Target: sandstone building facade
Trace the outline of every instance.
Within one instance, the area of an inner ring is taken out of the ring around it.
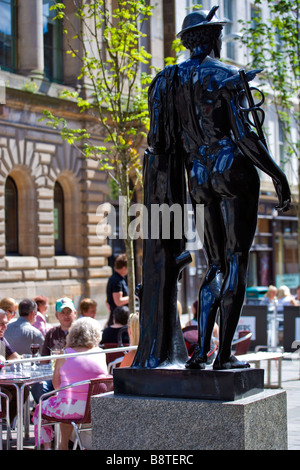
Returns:
[[[58,98],[65,87],[72,90],[85,84],[77,82],[79,63],[65,54],[68,39],[63,36],[53,20],[54,13],[50,10],[51,0],[0,0],[0,218],[0,297],[12,297],[19,301],[23,298],[45,295],[49,298],[52,311],[56,299],[62,296],[71,296],[77,307],[82,297],[91,297],[97,301],[99,313],[106,314],[105,291],[107,280],[112,271],[109,262],[113,249],[105,235],[101,236],[101,204],[109,199],[109,187],[106,174],[99,170],[97,161],[82,157],[76,149],[62,140],[58,132],[46,126],[45,121],[39,121],[45,108],[67,119],[70,126],[93,128],[93,135],[101,142],[103,132],[95,122],[85,123],[75,104]],[[152,62],[157,66],[163,67],[163,7],[157,7],[148,29],[149,45],[154,51]],[[73,0],[66,0],[65,4],[69,15],[73,16],[74,8]]]
[[[56,299],[64,295],[72,297],[77,308],[82,297],[92,297],[97,301],[99,314],[106,314],[105,291],[107,280],[111,272],[111,259],[123,248],[118,243],[107,239],[105,232],[101,233],[101,204],[111,199],[107,175],[99,170],[97,161],[83,158],[75,148],[62,141],[58,132],[46,126],[45,121],[40,121],[44,108],[66,118],[71,126],[91,128],[94,136],[100,143],[104,133],[93,120],[85,121],[73,103],[61,99],[60,94],[66,88],[73,90],[84,89],[85,83],[76,81],[79,74],[79,63],[66,53],[70,37],[64,35],[53,19],[54,14],[50,8],[52,0],[0,0],[0,298],[8,296],[20,301],[22,298],[45,294],[49,298],[52,311]],[[257,233],[251,254],[250,281],[253,285],[274,282],[279,275],[278,282],[285,284],[290,275],[292,283],[296,284],[298,277],[297,240],[297,220],[294,214],[275,217],[273,211],[276,200],[272,183],[262,175],[261,200]],[[171,44],[187,12],[197,3],[209,9],[216,3],[220,4],[220,16],[227,16],[231,21],[224,31],[223,58],[238,66],[245,61],[244,52],[231,39],[239,33],[239,18],[251,19],[253,6],[251,1],[223,0],[217,2],[210,0],[150,0],[154,7],[153,16],[146,28],[145,48],[152,54],[152,65],[159,68],[164,67],[164,57],[171,55]],[[200,279],[205,267],[205,259],[196,251],[180,287],[180,296],[185,310],[190,306],[196,295]],[[280,158],[280,129],[272,109],[266,112],[271,152],[278,162]],[[65,0],[66,11],[75,21],[73,0]],[[297,185],[293,178],[294,170],[290,167],[286,169],[290,182]],[[137,259],[138,271],[142,267]]]

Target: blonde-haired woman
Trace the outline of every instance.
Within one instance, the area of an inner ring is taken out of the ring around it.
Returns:
[[[272,313],[274,310],[275,306],[275,302],[277,302],[277,295],[278,291],[277,287],[273,285],[269,285],[268,290],[260,302],[260,305],[266,305],[268,309],[268,313]]]
[[[139,342],[140,325],[139,324],[139,315],[135,313],[130,315],[128,323],[128,332],[131,346],[137,346]],[[136,350],[131,350],[126,353],[126,354],[120,365],[120,367],[130,367],[132,363],[135,356]]]
[[[55,389],[77,382],[94,378],[101,378],[107,376],[107,367],[105,358],[105,354],[94,354],[58,359],[56,362],[52,382]],[[88,385],[83,385],[68,390],[60,391],[57,395],[47,399],[42,404],[42,412],[48,416],[70,419],[80,416],[84,414],[88,390]],[[65,352],[69,353],[82,352],[94,350],[102,350],[98,347],[101,337],[101,330],[98,322],[90,317],[82,317],[72,323],[68,334]],[[61,424],[61,437],[60,450],[68,450],[68,444],[72,431],[72,425],[66,424]],[[41,434],[41,443],[44,444],[44,449],[50,449],[53,436],[53,430],[51,426],[43,426]],[[35,433],[36,444],[37,442],[38,405],[34,415]]]
[[[286,306],[295,306],[299,305],[297,301],[293,295],[292,295],[288,286],[284,285],[283,285],[279,287],[277,296],[278,300],[278,308],[277,306],[278,311],[282,311],[285,305]]]
[[[18,309],[18,303],[13,298],[5,297],[7,298],[3,298],[0,302],[0,309],[4,310],[6,313],[8,321],[9,322],[14,318]]]
[[[279,322],[278,329],[278,338],[280,343],[281,343],[283,339],[284,329],[284,307],[287,306],[295,306],[299,305],[299,304],[295,298],[291,293],[289,287],[285,285],[283,285],[279,287],[277,297],[277,317]]]

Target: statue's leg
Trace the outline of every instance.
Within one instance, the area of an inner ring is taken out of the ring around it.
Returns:
[[[249,367],[249,363],[243,363],[237,360],[231,353],[232,342],[238,323],[245,295],[249,253],[255,232],[257,216],[257,203],[256,194],[247,198],[242,197],[228,198],[223,200],[224,227],[226,231],[225,244],[226,266],[226,270],[220,298],[220,327],[218,355],[214,363],[214,369],[225,369],[245,367]]]
[[[211,347],[211,338],[216,316],[218,310],[225,266],[222,260],[224,259],[224,234],[222,230],[222,220],[219,202],[215,201],[205,207],[205,211],[204,248],[208,262],[208,269],[201,284],[199,292],[198,313],[198,344],[192,356],[186,363],[186,368],[204,368],[207,361],[207,355]]]
[[[232,342],[240,316],[240,314],[244,300],[246,285],[246,277],[248,261],[248,258],[245,254],[234,252],[228,261],[228,273],[225,279],[220,304],[219,348],[217,357],[214,363],[214,369],[225,369],[245,367],[249,367],[248,363],[242,363],[232,356],[231,351]]]

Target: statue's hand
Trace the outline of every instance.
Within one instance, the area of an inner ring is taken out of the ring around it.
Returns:
[[[281,182],[275,181],[273,180],[274,185],[277,195],[279,203],[276,207],[276,209],[280,212],[284,212],[289,210],[291,205],[291,195],[289,186],[287,182],[288,181]]]
[[[229,89],[233,89],[237,87],[237,86],[241,86],[243,85],[240,74],[236,73],[237,74],[232,75],[226,79],[221,81],[219,86],[220,88],[224,86],[228,88]],[[257,74],[261,72],[264,69],[254,69],[256,70],[251,70],[247,72],[246,73],[246,80],[249,82],[253,80]]]
[[[246,77],[248,82],[252,81],[256,76],[259,73],[263,71],[263,69],[254,69],[256,70],[251,70],[247,72],[246,73]]]

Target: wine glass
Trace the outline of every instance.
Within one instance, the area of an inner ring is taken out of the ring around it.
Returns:
[[[32,357],[38,357],[39,355],[40,349],[40,345],[35,343],[32,343],[30,347],[32,355]],[[32,369],[35,370],[37,369],[37,364],[35,361],[32,366]]]

